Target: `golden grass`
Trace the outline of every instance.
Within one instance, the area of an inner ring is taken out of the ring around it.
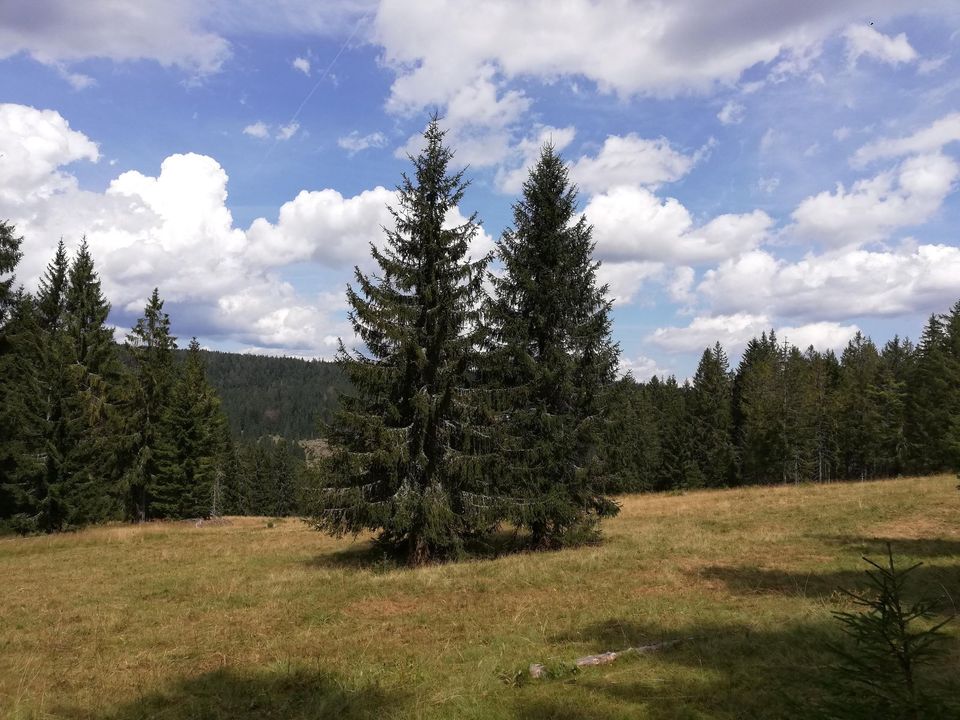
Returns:
[[[888,538],[901,561],[923,561],[917,589],[946,590],[960,605],[960,499],[955,478],[943,476],[874,482],[623,497],[621,516],[606,523],[602,545],[551,553],[524,553],[408,571],[380,561],[367,542],[327,538],[294,519],[233,518],[223,526],[174,523],[100,527],[75,534],[0,541],[0,718],[300,718],[337,717],[468,718],[692,718],[801,717],[827,660],[822,643],[838,634],[829,612],[843,605],[835,588],[862,585],[862,553],[879,556]],[[698,639],[677,648],[555,680],[517,685],[508,681],[531,662],[566,663],[579,655],[687,635]],[[960,677],[960,653],[955,648],[940,671]]]

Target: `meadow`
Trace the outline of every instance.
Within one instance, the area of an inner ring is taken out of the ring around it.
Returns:
[[[922,561],[912,590],[944,595],[960,606],[960,495],[955,477],[945,475],[874,482],[753,488],[623,497],[620,516],[604,523],[601,544],[562,551],[499,553],[511,538],[467,561],[408,570],[377,554],[367,538],[329,539],[297,519],[229,518],[220,523],[177,522],[103,526],[72,534],[0,539],[0,717],[105,720],[215,718],[567,718],[591,720],[622,718],[799,718],[817,697],[831,658],[823,645],[841,636],[830,611],[852,607],[837,589],[864,587],[862,554],[880,559],[889,540],[900,563]],[[540,681],[525,679],[525,669],[535,661],[559,669],[580,655],[677,638],[693,638],[663,651]],[[960,621],[948,626],[952,648],[933,673],[960,678]]]

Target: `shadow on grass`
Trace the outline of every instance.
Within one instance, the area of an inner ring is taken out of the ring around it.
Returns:
[[[344,549],[316,556],[306,561],[308,566],[319,568],[335,568],[383,572],[407,567],[404,552],[381,545],[375,539],[357,542]],[[559,552],[566,548],[544,550],[532,546],[530,535],[512,530],[501,530],[478,537],[469,539],[465,542],[463,558],[437,561],[438,563],[476,560],[493,560],[518,553],[539,552]]]
[[[888,542],[893,550],[895,557],[901,556],[916,559],[938,558],[943,557],[960,558],[960,540],[946,539],[927,539],[868,537],[849,535],[835,535],[831,536],[814,536],[819,540],[831,545],[838,546],[849,552],[874,558],[886,556]]]
[[[520,691],[514,714],[522,720],[548,720],[552,718],[576,718],[582,720],[616,720],[620,718],[809,718],[812,702],[821,695],[825,673],[832,659],[825,647],[828,641],[838,639],[839,631],[825,612],[823,621],[791,624],[772,630],[758,631],[747,626],[700,623],[666,633],[660,628],[627,619],[610,619],[558,637],[554,641],[580,643],[590,654],[682,638],[692,638],[683,643],[641,656],[628,656],[609,666],[585,669],[564,681],[529,682]]]
[[[175,684],[142,696],[137,700],[97,713],[74,709],[60,709],[60,716],[79,720],[236,720],[270,718],[281,720],[355,720],[390,717],[403,705],[402,698],[376,687],[348,688],[331,675],[320,672],[302,670],[273,674],[243,674],[221,668],[196,677],[181,680]]]
[[[777,569],[765,569],[747,566],[711,566],[697,571],[699,577],[720,581],[732,592],[744,595],[767,594],[809,598],[828,598],[838,593],[841,588],[852,591],[870,590],[870,583],[862,569],[832,571],[824,573],[789,571]],[[921,595],[928,597],[940,598],[946,609],[960,610],[960,565],[941,566],[923,565],[910,573],[910,584],[906,594],[909,600]],[[882,560],[882,556],[876,552],[866,555],[875,561]],[[899,559],[897,565],[907,567],[907,561]]]

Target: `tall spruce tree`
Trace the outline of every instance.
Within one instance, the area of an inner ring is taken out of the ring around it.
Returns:
[[[71,526],[101,521],[120,515],[119,478],[119,420],[117,411],[123,371],[111,329],[106,324],[111,306],[102,293],[101,285],[87,241],[83,239],[69,269],[64,305],[64,356],[67,393],[64,398],[65,451],[61,468],[67,483],[66,501],[68,512],[65,523]]]
[[[18,406],[22,390],[16,367],[18,361],[11,318],[21,301],[13,290],[16,267],[22,255],[20,248],[22,238],[16,236],[14,227],[6,222],[0,222],[0,520],[11,516],[15,511],[15,504],[10,486],[14,481],[15,468],[20,454],[17,440],[22,412]]]
[[[948,400],[955,391],[956,379],[951,372],[951,357],[947,332],[943,317],[933,314],[929,319],[922,332],[911,374],[906,408],[908,449],[913,470],[926,473],[944,470],[950,463],[947,436],[951,423],[950,404]]]
[[[224,509],[224,488],[230,484],[225,475],[230,468],[229,459],[230,449],[227,423],[216,393],[207,381],[205,365],[197,338],[192,338],[187,355],[171,388],[168,403],[161,421],[157,459],[158,483],[154,488],[155,501],[169,517],[191,518],[222,514]]]
[[[734,480],[736,472],[736,454],[733,439],[732,414],[732,384],[727,357],[721,345],[718,341],[714,347],[704,351],[694,377],[691,398],[691,409],[693,435],[690,439],[694,447],[694,452],[704,484],[709,487],[719,487],[728,485]]]
[[[418,566],[437,556],[458,554],[465,536],[477,532],[489,521],[476,498],[489,495],[487,475],[476,454],[489,450],[475,424],[481,422],[479,394],[472,391],[471,382],[483,333],[480,315],[482,284],[489,258],[469,259],[469,246],[479,227],[474,215],[458,227],[448,227],[444,221],[462,199],[466,185],[462,173],[449,171],[452,153],[443,143],[444,134],[435,117],[424,132],[425,148],[413,159],[414,177],[404,176],[398,191],[398,206],[391,209],[395,223],[382,250],[371,244],[371,252],[381,272],[377,276],[355,270],[356,286],[348,286],[347,296],[353,328],[367,349],[348,351],[341,341],[338,361],[352,382],[354,394],[343,397],[340,415],[327,431],[333,453],[326,471],[331,485],[321,491],[315,518],[319,527],[335,534],[377,530],[383,543],[406,552],[408,563]]]
[[[176,468],[161,468],[160,453],[165,440],[166,420],[171,410],[171,397],[174,381],[174,353],[177,339],[171,334],[169,316],[163,310],[163,302],[156,287],[145,306],[144,313],[127,336],[126,346],[133,365],[133,371],[129,378],[126,396],[126,411],[128,454],[124,479],[127,519],[140,522],[153,517],[175,517],[179,515],[181,496],[180,477]]]
[[[610,339],[610,302],[596,277],[599,264],[593,260],[592,227],[577,212],[577,191],[561,158],[548,143],[524,184],[521,198],[513,206],[513,227],[504,232],[497,246],[504,274],[491,277],[495,293],[489,311],[492,334],[493,381],[503,401],[500,413],[506,462],[499,473],[500,495],[517,498],[513,520],[531,529],[535,544],[547,546],[563,543],[566,535],[601,516],[615,514],[617,506],[604,495],[600,449],[605,418],[607,390],[615,378],[618,348]]]

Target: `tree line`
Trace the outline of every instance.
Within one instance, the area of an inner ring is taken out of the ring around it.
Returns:
[[[617,491],[674,490],[754,484],[875,478],[960,469],[960,305],[958,301],[947,313],[930,315],[917,345],[896,336],[880,348],[858,331],[840,354],[799,348],[778,340],[773,330],[751,340],[734,372],[720,343],[704,351],[693,379],[680,385],[674,377],[638,383],[627,377],[615,385],[608,448],[609,487]]]
[[[299,511],[304,473],[303,451],[286,441],[266,439],[241,445],[233,444],[219,398],[207,380],[203,355],[195,337],[179,362],[169,320],[156,288],[122,346],[117,344],[107,321],[110,309],[85,240],[71,261],[61,241],[34,295],[14,288],[14,272],[20,258],[21,239],[9,223],[0,223],[0,276],[9,276],[0,283],[0,524],[21,532],[54,532],[103,521],[194,518],[227,513],[290,514]]]

